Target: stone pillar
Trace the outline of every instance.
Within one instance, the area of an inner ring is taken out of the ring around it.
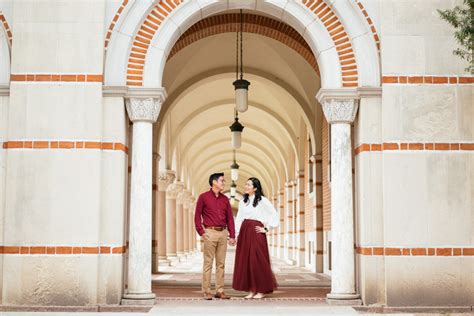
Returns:
[[[297,265],[301,267],[305,267],[305,253],[310,249],[306,249],[305,245],[306,241],[305,230],[305,185],[304,170],[300,170],[298,173],[298,177],[295,184],[295,199],[296,229],[295,233],[296,245],[296,257]]]
[[[285,218],[284,220],[285,215],[284,208],[284,189],[281,189],[278,194],[278,206],[277,210],[279,214],[279,225],[277,231],[277,257],[279,258],[283,258],[284,256],[284,249],[283,251],[284,244]]]
[[[184,256],[184,249],[183,228],[183,204],[186,197],[186,194],[184,190],[184,183],[180,182],[176,182],[178,192],[176,200],[176,246],[177,254],[180,259]]]
[[[158,176],[158,187],[156,207],[157,207],[156,214],[156,222],[155,226],[156,230],[155,235],[157,239],[157,258],[156,262],[159,265],[167,264],[166,243],[166,192],[169,185],[174,181],[175,177],[175,172],[171,170],[167,170],[165,171],[161,171]],[[157,272],[159,267],[156,267]]]
[[[183,250],[186,257],[189,253],[189,204],[188,202],[189,194],[186,190],[186,196],[183,203]]]
[[[129,246],[127,280],[128,286],[122,300],[122,304],[154,304],[155,295],[151,290],[152,215],[152,146],[153,124],[157,119],[165,94],[164,89],[140,89],[129,89],[126,99],[126,108],[130,119],[133,123],[133,137],[131,179],[130,200]]]
[[[284,257],[285,259],[290,262],[291,258],[292,252],[290,248],[292,244],[291,221],[292,217],[291,196],[291,181],[285,183],[285,214],[284,218],[285,232]]]
[[[327,295],[328,303],[337,304],[360,304],[360,295],[355,292],[355,269],[353,201],[352,166],[351,126],[357,113],[358,105],[355,94],[352,90],[341,89],[337,91],[331,91],[323,90],[318,93],[318,98],[323,107],[324,114],[331,127],[331,226],[332,248],[332,261],[331,292]]]
[[[188,227],[189,235],[189,248],[191,253],[194,253],[196,250],[196,244],[195,237],[196,235],[194,221],[195,199],[196,200],[192,195],[188,200],[188,207],[189,213],[188,211],[189,221],[189,229]]]
[[[178,192],[178,186],[175,184],[171,184],[173,185],[168,186],[166,193],[166,254],[166,258],[170,266],[178,260],[177,254],[176,235],[176,200]]]
[[[313,219],[315,221],[314,226],[316,229],[316,241],[315,245],[316,255],[316,273],[323,273],[323,231],[322,198],[323,200],[322,191],[322,155],[314,155],[310,158],[313,164],[314,194],[315,215]]]

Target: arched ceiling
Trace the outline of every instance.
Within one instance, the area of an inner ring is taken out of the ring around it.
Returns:
[[[189,188],[195,195],[208,189],[208,175],[214,172],[223,171],[226,175],[226,191],[230,186],[230,167],[232,160],[231,134],[229,128],[233,121],[234,109],[234,89],[232,83],[235,79],[235,33],[224,33],[203,38],[181,49],[169,59],[166,65],[163,82],[168,94],[155,129],[155,146],[160,146],[160,156],[167,161],[161,164],[169,168],[176,166],[183,170],[176,170],[178,175],[184,174],[191,179],[178,179],[190,184]],[[297,165],[303,163],[300,142],[306,136],[301,133],[301,124],[306,125],[306,129],[313,139],[321,136],[319,131],[315,131],[316,121],[322,117],[322,112],[314,98],[320,86],[320,80],[313,68],[303,57],[287,46],[273,39],[256,34],[244,33],[244,78],[251,82],[249,90],[249,111],[239,114],[239,120],[245,126],[242,136],[242,147],[237,150],[237,162],[240,166],[237,188],[240,193],[248,177],[253,176],[259,177],[268,195],[276,194],[287,179],[294,179]],[[165,129],[168,140],[158,137]],[[163,141],[169,147],[167,151],[163,150]],[[178,157],[179,163],[172,163],[173,157]]]

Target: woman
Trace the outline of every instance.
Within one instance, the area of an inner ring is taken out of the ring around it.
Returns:
[[[249,178],[245,186],[245,193],[244,197],[240,202],[235,224],[235,228],[237,239],[237,245],[232,287],[236,290],[251,292],[244,298],[249,299],[261,299],[267,294],[272,293],[277,287],[277,283],[274,275],[272,271],[266,235],[269,229],[277,227],[279,223],[279,216],[276,210],[269,200],[265,197],[259,180],[253,177]]]

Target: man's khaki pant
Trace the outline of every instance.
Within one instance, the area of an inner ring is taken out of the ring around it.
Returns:
[[[224,282],[225,260],[227,248],[227,241],[228,231],[224,229],[223,231],[218,231],[211,229],[205,229],[205,233],[209,236],[209,240],[204,240],[203,259],[203,274],[202,289],[203,293],[207,293],[212,294],[211,289],[211,276],[214,257],[216,260],[216,292],[224,292]]]

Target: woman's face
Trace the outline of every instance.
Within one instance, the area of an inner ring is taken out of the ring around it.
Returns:
[[[257,190],[253,185],[252,181],[250,180],[248,180],[245,185],[245,188],[244,189],[246,194],[253,195],[256,191]]]

